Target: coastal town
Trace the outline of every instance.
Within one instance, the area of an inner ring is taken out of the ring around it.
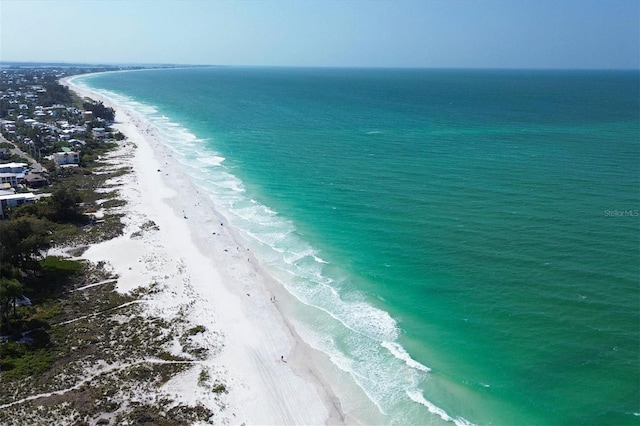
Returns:
[[[119,278],[103,261],[91,262],[80,257],[93,244],[108,241],[122,234],[125,203],[112,182],[132,171],[126,163],[134,146],[125,135],[112,127],[115,113],[113,109],[88,98],[82,98],[61,83],[60,79],[76,74],[113,70],[113,67],[44,67],[20,66],[0,69],[0,343],[0,424],[185,424],[212,419],[213,413],[207,406],[183,404],[169,399],[157,387],[207,355],[207,350],[191,342],[206,330],[203,326],[188,327],[179,321],[167,322],[161,318],[145,315],[135,307],[147,290],[123,293],[114,290]],[[217,399],[227,392],[225,384],[203,368],[197,381]],[[182,356],[169,353],[166,348],[168,337],[179,336]],[[146,221],[132,239],[158,227],[150,221]],[[139,399],[141,390],[146,390],[145,398]]]
[[[9,210],[25,203],[31,203],[51,194],[45,189],[64,169],[83,167],[95,160],[94,148],[114,140],[121,140],[125,137],[120,133],[112,133],[107,124],[113,120],[113,111],[100,104],[74,98],[68,89],[57,84],[57,80],[71,73],[83,71],[75,68],[39,68],[35,69],[9,68],[0,72],[0,128],[2,135],[0,146],[0,217],[6,220],[9,216]]]

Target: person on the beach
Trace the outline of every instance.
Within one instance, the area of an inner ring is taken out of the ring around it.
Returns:
[[[284,357],[285,356],[281,355],[281,361],[285,363],[286,363],[286,360],[285,362]]]

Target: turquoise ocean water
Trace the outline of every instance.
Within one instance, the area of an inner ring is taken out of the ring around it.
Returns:
[[[75,80],[141,112],[158,128],[190,176],[250,244],[266,269],[301,303],[288,313],[305,341],[331,357],[328,376],[349,394],[344,408],[363,423],[412,424],[469,423],[488,424],[640,424],[640,100],[638,72],[596,71],[488,71],[254,68],[222,67],[129,72],[83,76]]]

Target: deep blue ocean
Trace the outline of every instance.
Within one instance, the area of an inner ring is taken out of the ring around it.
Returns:
[[[83,76],[75,79],[138,111],[158,129],[187,172],[255,252],[265,269],[300,303],[287,312],[305,342],[330,356],[325,375],[342,390],[343,409],[364,424],[640,424],[640,74],[636,71],[557,71],[255,68],[218,67],[137,71]]]

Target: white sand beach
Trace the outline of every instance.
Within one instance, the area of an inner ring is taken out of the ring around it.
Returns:
[[[198,365],[170,380],[163,390],[177,400],[190,404],[200,403],[218,413],[225,404],[219,422],[235,424],[339,424],[348,423],[334,394],[313,364],[312,349],[299,338],[278,307],[286,298],[281,289],[260,267],[258,262],[208,200],[201,196],[156,136],[154,129],[133,111],[127,110],[105,98],[63,80],[62,84],[68,85],[81,96],[99,100],[116,109],[116,128],[128,137],[110,160],[131,167],[134,172],[118,177],[119,196],[128,202],[123,208],[125,229],[121,237],[92,246],[81,256],[94,262],[105,261],[118,276],[117,291],[127,292],[140,287],[152,288],[147,308],[149,313],[170,320],[180,317],[192,326],[204,326],[206,331],[197,335],[200,346],[212,348],[202,364],[225,385],[229,393],[221,397],[197,385],[202,366]],[[159,229],[145,229],[143,225],[152,220]],[[180,352],[178,343],[174,352]]]

